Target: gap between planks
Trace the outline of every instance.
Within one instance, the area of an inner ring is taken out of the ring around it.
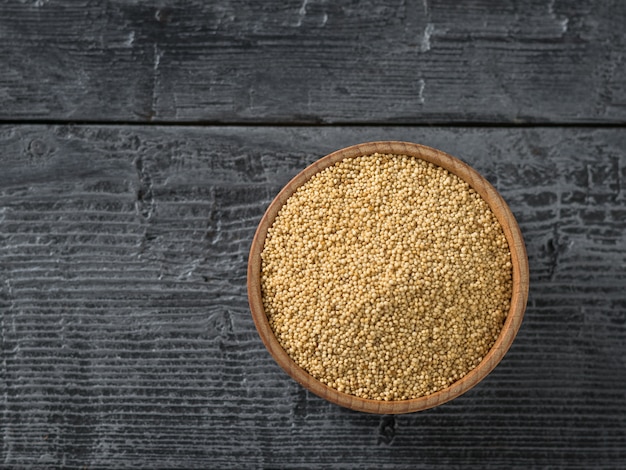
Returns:
[[[466,121],[392,122],[348,121],[333,122],[309,121],[210,121],[122,121],[88,120],[6,120],[0,119],[0,126],[56,125],[83,126],[104,126],[117,127],[121,126],[140,127],[276,127],[298,128],[302,127],[319,128],[348,127],[405,127],[424,128],[437,127],[460,128],[570,128],[610,129],[621,128],[626,128],[626,122],[593,122],[589,121],[575,122],[543,122],[539,121],[529,122],[485,121]]]

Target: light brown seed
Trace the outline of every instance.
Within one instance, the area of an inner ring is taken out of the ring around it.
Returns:
[[[510,252],[502,228],[484,200],[461,179],[442,168],[413,157],[375,154],[341,161],[314,176],[291,196],[281,209],[268,233],[262,253],[261,284],[264,307],[270,324],[280,344],[296,363],[322,382],[338,390],[360,397],[381,400],[399,400],[427,395],[447,387],[476,367],[491,348],[500,332],[510,305],[512,281]]]

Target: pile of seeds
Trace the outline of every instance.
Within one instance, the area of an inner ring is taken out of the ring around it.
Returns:
[[[334,389],[360,397],[379,400],[403,400],[427,395],[447,387],[476,367],[493,345],[501,330],[510,305],[512,282],[511,256],[503,230],[485,201],[461,179],[442,168],[413,157],[376,154],[341,161],[318,173],[296,191],[281,209],[268,233],[262,253],[261,284],[264,308],[278,341],[293,360],[313,376]]]

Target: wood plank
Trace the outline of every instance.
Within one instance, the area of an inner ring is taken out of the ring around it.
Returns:
[[[562,128],[524,129],[199,127],[119,126],[4,126],[0,128],[0,357],[0,467],[136,468],[346,467],[397,468],[441,468],[618,467],[626,460],[626,193],[626,135],[620,130]],[[473,165],[500,190],[519,220],[527,244],[531,270],[530,303],[518,337],[500,365],[477,387],[446,405],[414,415],[374,416],[339,408],[308,393],[279,369],[264,349],[252,323],[245,292],[247,253],[255,227],[272,197],[299,169],[330,151],[355,143],[385,139],[410,140],[443,149]]]
[[[478,122],[622,123],[626,122],[625,47],[626,4],[620,1],[588,0],[579,1],[539,0],[524,2],[490,0],[468,2],[400,0],[355,1],[289,0],[204,2],[199,0],[168,0],[157,5],[144,2],[69,0],[14,2],[0,2],[0,120],[207,122],[395,123]]]

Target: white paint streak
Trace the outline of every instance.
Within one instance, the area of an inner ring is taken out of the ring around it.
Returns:
[[[160,61],[162,57],[162,54],[159,50],[157,44],[154,44],[153,75],[152,97],[151,100],[151,119],[157,115],[158,96],[159,78],[159,71]]]
[[[425,100],[424,95],[425,83],[424,79],[419,79],[418,82],[418,98],[419,104],[424,104]]]
[[[568,29],[569,18],[561,16],[556,14],[554,8],[555,0],[551,0],[548,4],[548,12],[551,17],[557,21],[560,27],[561,34],[565,34]]]
[[[306,9],[309,0],[303,0],[302,4],[298,12],[299,17],[298,18],[298,22],[297,20],[296,26],[301,26],[304,19],[307,13],[307,7]]]
[[[321,25],[322,27],[326,25],[328,20],[328,15],[326,12],[323,14],[322,21]]]
[[[431,43],[430,38],[433,33],[435,28],[433,23],[427,23],[426,27],[425,27],[424,31],[420,45],[420,52],[428,52],[431,48]]]
[[[135,32],[133,31],[129,33],[127,39],[124,44],[128,47],[131,47],[134,43],[135,36]]]
[[[162,56],[158,48],[157,44],[155,44],[154,47],[154,67],[153,67],[155,74],[158,73],[158,68],[160,64],[160,60]]]

